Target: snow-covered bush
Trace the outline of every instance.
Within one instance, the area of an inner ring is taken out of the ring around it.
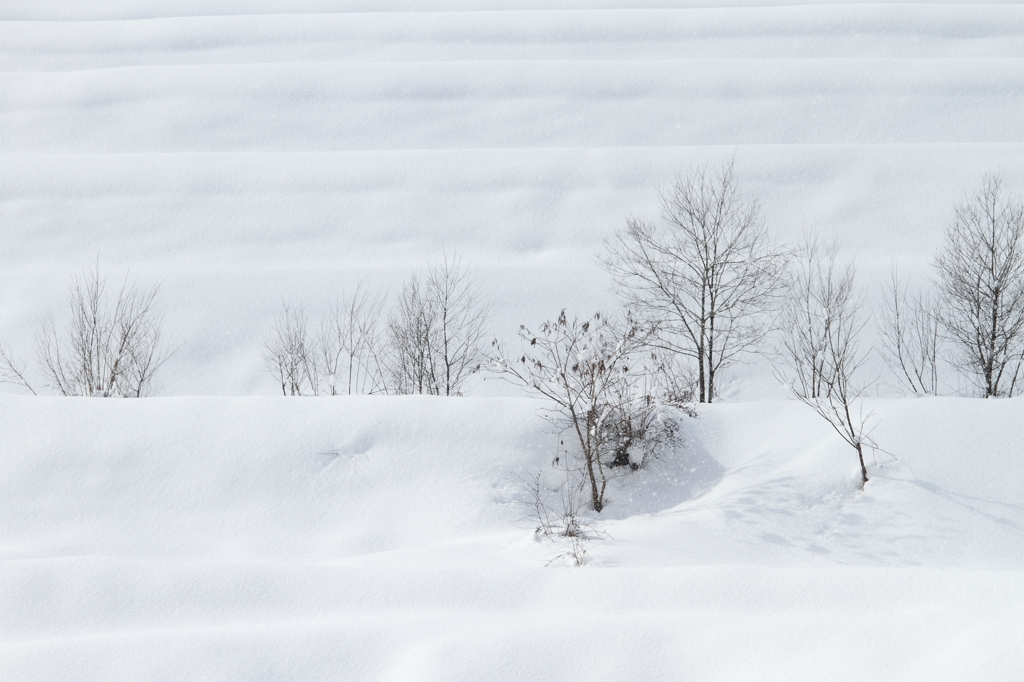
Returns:
[[[607,461],[609,468],[624,467],[637,470],[648,461],[670,453],[684,443],[680,433],[679,414],[680,408],[673,408],[649,393],[614,402],[604,422],[604,437],[606,454],[601,457]],[[692,417],[696,414],[689,406],[681,407],[682,413]]]
[[[495,341],[496,356],[495,369],[529,391],[549,400],[551,405],[544,413],[561,431],[569,433],[578,450],[584,480],[589,488],[590,506],[599,513],[604,507],[609,470],[619,466],[638,469],[646,459],[679,444],[678,423],[665,404],[646,389],[653,386],[644,358],[653,330],[629,318],[614,320],[598,314],[587,320],[570,319],[563,310],[556,320],[543,323],[535,333],[523,326],[519,333],[523,348],[517,357],[512,357]]]

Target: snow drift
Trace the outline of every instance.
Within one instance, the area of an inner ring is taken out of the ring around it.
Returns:
[[[1024,465],[1019,456],[1024,402],[929,399],[875,402],[875,439],[892,454],[879,454],[866,490],[858,495],[854,454],[804,405],[787,402],[709,406],[685,425],[686,447],[614,482],[584,569],[543,568],[566,547],[537,537],[526,522],[512,473],[549,466],[557,439],[530,399],[334,398],[42,399],[7,397],[0,400],[0,514],[1,518],[0,674],[5,679],[610,679],[937,679],[1011,679],[1024,663],[1017,645],[1024,620],[1024,508],[1019,497]]]

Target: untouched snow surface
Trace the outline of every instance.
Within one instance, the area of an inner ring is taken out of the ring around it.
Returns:
[[[1020,499],[1024,402],[951,399],[877,401],[875,437],[895,457],[880,454],[865,492],[857,495],[855,456],[802,404],[775,402],[711,406],[684,424],[687,445],[674,455],[615,481],[583,569],[561,568],[562,543],[537,538],[525,520],[513,474],[548,467],[557,440],[536,412],[537,402],[522,399],[362,398],[174,398],[139,400],[0,398],[0,429],[5,435],[0,466],[0,678],[7,680],[307,679],[462,680],[836,679],[1015,679],[1024,664],[1024,507]]]
[[[656,215],[658,191],[682,168],[734,158],[741,186],[759,198],[776,239],[792,243],[805,231],[833,232],[856,262],[869,303],[894,260],[920,284],[956,203],[986,172],[1003,171],[1009,188],[1024,188],[1024,6],[1010,4],[580,1],[344,0],[0,1],[0,337],[27,361],[46,312],[60,314],[69,275],[98,260],[113,282],[130,272],[144,284],[160,282],[165,330],[178,349],[159,380],[159,399],[63,399],[0,395],[0,681],[26,680],[1018,680],[1024,664],[1024,402],[947,399],[872,400],[879,446],[867,489],[858,495],[855,456],[807,407],[787,401],[718,404],[686,423],[684,449],[614,483],[582,569],[566,567],[567,544],[535,537],[514,478],[549,468],[558,443],[532,402],[518,397],[281,399],[261,360],[260,341],[284,300],[315,316],[358,281],[393,290],[414,270],[454,249],[473,266],[492,308],[492,330],[502,340],[566,307],[585,315],[617,305],[594,256],[627,215]],[[737,370],[722,395],[730,400],[783,394],[757,364]],[[472,387],[474,396],[500,392],[488,381]]]
[[[116,280],[129,269],[145,283],[161,281],[167,329],[181,346],[161,377],[161,394],[273,394],[275,387],[263,368],[258,344],[283,300],[316,315],[360,279],[392,290],[416,268],[454,248],[474,266],[492,306],[493,331],[507,341],[520,324],[534,325],[566,307],[585,315],[617,305],[595,257],[604,238],[624,225],[625,215],[657,214],[657,190],[690,165],[735,158],[739,181],[760,200],[775,238],[792,243],[808,230],[833,231],[858,262],[864,291],[873,299],[894,258],[920,284],[956,201],[988,172],[1005,171],[1008,187],[1024,187],[1024,9],[1019,4],[623,2],[462,1],[370,2],[268,0],[201,2],[6,0],[0,6],[0,335],[27,359],[41,318],[62,304],[69,275],[96,261]],[[737,371],[737,396],[779,395],[778,389]]]

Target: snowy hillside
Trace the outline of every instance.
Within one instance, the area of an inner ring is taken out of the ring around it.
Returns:
[[[260,347],[282,304],[303,305],[313,319],[359,282],[394,293],[412,272],[455,251],[472,267],[491,312],[487,331],[514,347],[514,331],[569,310],[585,315],[620,305],[596,259],[603,242],[631,216],[658,214],[658,193],[681,169],[733,159],[741,189],[758,197],[772,238],[790,244],[809,231],[835,235],[856,264],[868,313],[894,260],[913,284],[925,282],[956,202],[988,172],[1002,172],[1009,189],[1024,191],[1024,5],[1009,3],[655,2],[651,0],[364,0],[4,0],[0,5],[0,342],[31,364],[41,323],[63,310],[70,276],[97,262],[113,283],[129,273],[144,286],[162,282],[158,299],[172,356],[157,376],[156,397],[137,400],[18,395],[18,386],[0,384],[0,680],[1017,680],[1024,665],[1024,401],[954,398],[869,399],[868,483],[861,492],[857,456],[810,407],[791,399],[761,359],[738,365],[723,383],[722,400],[681,421],[682,445],[632,472],[614,471],[603,513],[585,512],[589,539],[581,544],[536,533],[525,482],[536,476],[557,497],[566,448],[533,401],[494,377],[472,384],[469,397],[367,396],[281,398]]]
[[[5,435],[0,482],[0,578],[0,675],[4,680],[293,679],[497,680],[802,679],[1014,679],[1024,663],[1019,645],[1024,621],[1024,505],[1020,503],[1022,403],[951,399],[877,402],[877,440],[900,459],[880,455],[865,493],[856,495],[856,458],[806,408],[794,403],[719,405],[686,422],[686,446],[672,458],[618,480],[584,569],[542,568],[567,547],[532,534],[512,473],[546,466],[556,442],[530,400],[414,398],[235,398],[120,400],[6,398],[0,401],[0,427]]]
[[[504,336],[568,307],[585,313],[615,305],[594,253],[628,215],[656,212],[657,192],[681,167],[735,156],[740,183],[762,201],[770,228],[781,241],[795,241],[804,230],[834,231],[860,263],[863,286],[873,295],[894,257],[908,274],[922,278],[956,200],[986,172],[1003,169],[1011,186],[1024,184],[1024,72],[1021,67],[1024,11],[1019,5],[839,4],[653,7],[664,3],[282,2],[8,2],[0,7],[0,219],[5,238],[0,255],[0,311],[5,339],[28,355],[39,319],[62,300],[68,276],[99,257],[106,271],[119,276],[128,268],[145,281],[162,281],[167,326],[184,345],[162,377],[162,394],[271,394],[275,389],[262,370],[258,342],[283,299],[318,311],[360,278],[390,288],[447,248],[457,248],[477,269],[494,307],[494,332]]]

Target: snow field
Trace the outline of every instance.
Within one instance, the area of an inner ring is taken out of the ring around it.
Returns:
[[[2,336],[27,357],[40,319],[61,304],[68,275],[96,260],[116,279],[129,269],[147,282],[163,281],[168,325],[184,345],[164,372],[162,394],[269,394],[275,390],[263,372],[258,343],[283,299],[318,311],[360,279],[394,290],[409,272],[455,248],[475,267],[492,301],[495,333],[504,338],[567,307],[585,314],[617,305],[594,258],[603,240],[633,214],[657,214],[657,189],[689,165],[735,158],[742,187],[759,197],[778,240],[796,242],[805,230],[833,231],[859,263],[864,291],[873,298],[893,259],[921,283],[955,202],[987,172],[1003,170],[1009,187],[1020,187],[1022,163],[1021,7],[1011,4],[831,4],[652,8],[649,3],[402,3],[173,3],[105,2],[70,9],[63,3],[9,2],[0,17],[0,222],[7,237],[0,258]],[[779,391],[758,382],[737,388],[736,396],[773,396]]]
[[[233,620],[229,609],[217,609],[216,624],[143,627],[136,621],[121,631],[106,630],[67,638],[55,636],[3,644],[5,678],[14,679],[293,679],[472,680],[476,679],[597,680],[670,679],[854,680],[864,676],[899,680],[975,679],[1013,680],[1020,668],[1020,573],[956,572],[918,569],[878,570],[851,568],[812,572],[789,569],[689,567],[635,572],[626,570],[588,571],[567,571],[552,579],[537,579],[537,571],[487,572],[481,581],[478,572],[383,571],[367,586],[364,572],[329,570],[314,572],[235,569],[223,580],[175,567],[174,574],[208,585],[221,605],[225,594],[258,600],[262,594],[315,589],[337,610],[309,607],[298,617],[269,607]],[[389,600],[365,597],[403,584],[429,591],[452,582],[487,599],[464,608],[460,603],[387,610]],[[337,584],[364,597],[356,607],[341,607],[329,587]],[[166,566],[151,568],[153,584],[166,585]],[[210,623],[210,612],[199,599],[195,615]],[[496,593],[517,591],[517,600],[495,599]],[[167,608],[183,621],[192,609]],[[109,565],[101,567],[105,576],[118,575]],[[138,607],[153,610],[151,597]],[[957,595],[955,599],[936,601],[943,594]],[[256,571],[265,579],[244,579]],[[770,595],[759,609],[750,606]],[[618,593],[630,599],[607,598]]]
[[[1022,662],[1017,645],[1024,622],[1024,507],[1019,502],[1020,401],[924,400],[875,401],[876,439],[900,458],[872,467],[867,491],[857,496],[855,457],[802,405],[780,402],[709,406],[685,425],[687,445],[676,457],[614,482],[584,569],[542,568],[566,546],[533,537],[511,473],[548,466],[556,440],[530,400],[409,398],[172,398],[141,401],[12,397],[2,398],[2,578],[0,675],[5,679],[547,679],[852,679],[866,674],[893,679],[1012,679]]]
[[[41,680],[1017,680],[1024,665],[1023,402],[951,399],[870,400],[878,445],[866,491],[857,495],[855,455],[805,406],[785,401],[717,404],[686,424],[686,447],[632,476],[615,479],[583,569],[562,568],[567,545],[534,536],[513,475],[548,467],[557,441],[531,401],[520,398],[391,398],[281,399],[262,365],[259,342],[283,301],[305,305],[312,319],[359,280],[394,291],[410,272],[454,248],[475,268],[501,340],[566,308],[585,314],[617,305],[594,255],[627,215],[657,215],[657,190],[682,168],[734,158],[741,186],[758,197],[777,239],[793,243],[808,229],[834,234],[853,256],[869,307],[893,260],[916,283],[924,283],[953,206],[986,172],[1003,171],[1009,188],[1024,184],[1024,11],[1018,4],[655,2],[220,0],[5,1],[0,7],[0,336],[28,361],[37,327],[50,309],[60,314],[69,275],[96,261],[115,283],[129,270],[144,286],[160,281],[165,330],[179,350],[157,378],[160,398],[133,401],[0,396],[0,680]],[[728,401],[782,395],[763,365],[739,367],[722,394]],[[502,382],[484,381],[471,389],[478,396],[509,391]]]

